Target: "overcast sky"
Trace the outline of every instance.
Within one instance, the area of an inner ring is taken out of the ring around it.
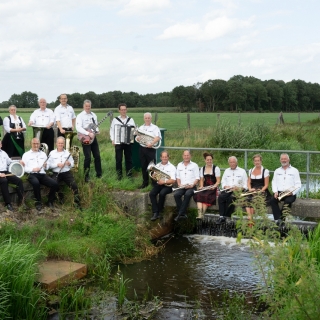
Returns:
[[[133,91],[143,94],[170,91],[176,86],[188,85],[213,79],[228,79],[234,75],[253,76],[262,80],[271,79],[284,80],[301,79],[307,82],[319,82],[320,48],[320,1],[313,0],[169,0],[0,0],[0,102],[9,99],[12,94],[30,90],[51,102],[62,92],[68,93],[93,91],[99,93],[116,90],[124,92]]]

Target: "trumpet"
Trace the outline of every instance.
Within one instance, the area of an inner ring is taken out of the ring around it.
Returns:
[[[279,193],[278,196],[278,200],[281,201],[281,199],[287,196],[291,193],[300,188],[301,187],[292,187],[288,188],[288,189],[284,191]]]
[[[181,186],[176,188],[172,188],[172,191],[175,192],[175,191],[180,189],[184,189],[189,186],[193,186],[190,184],[184,184],[186,185],[181,185]]]
[[[202,189],[194,191],[194,193],[197,193],[208,190],[214,190],[218,187],[216,186],[211,185],[209,186],[203,187]]]

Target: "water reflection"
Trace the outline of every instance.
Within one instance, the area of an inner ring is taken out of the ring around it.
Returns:
[[[254,301],[254,291],[261,278],[253,268],[253,258],[249,247],[246,243],[239,245],[234,238],[194,235],[190,236],[172,238],[167,244],[164,252],[155,259],[121,267],[124,277],[133,280],[129,283],[128,294],[128,299],[134,299],[134,291],[141,299],[149,286],[153,294],[159,297],[164,302],[164,307],[160,312],[157,319],[181,319],[181,314],[184,313],[183,319],[189,319],[186,315],[195,310],[200,303],[202,311],[211,309],[211,302],[221,299],[221,293],[226,290],[245,293],[249,304]]]

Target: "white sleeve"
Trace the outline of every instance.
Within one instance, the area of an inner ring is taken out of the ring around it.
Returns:
[[[11,130],[10,126],[10,122],[8,117],[6,116],[3,121],[3,126],[6,132],[10,133],[10,128]]]

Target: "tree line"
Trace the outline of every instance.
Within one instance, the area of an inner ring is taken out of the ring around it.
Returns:
[[[275,112],[279,111],[290,112],[311,112],[320,110],[320,85],[317,83],[312,83],[301,80],[293,80],[289,82],[285,82],[281,80],[267,80],[263,81],[251,76],[245,76],[237,75],[232,77],[227,81],[219,79],[212,80],[188,86],[177,86],[170,92],[163,92],[152,94],[141,94],[134,92],[111,91],[99,94],[92,91],[83,94],[79,93],[74,93],[68,94],[68,103],[75,108],[82,108],[83,101],[87,99],[91,100],[94,108],[116,108],[120,102],[125,102],[129,108],[157,107],[158,108],[172,108],[172,111],[187,112],[197,111],[200,112],[213,112],[217,111],[234,112]],[[12,104],[16,105],[19,108],[37,108],[38,94],[26,91],[19,94],[13,94],[8,101],[4,101],[0,104],[0,108],[5,108]],[[56,100],[47,104],[49,108],[53,108],[59,104],[59,95]]]

